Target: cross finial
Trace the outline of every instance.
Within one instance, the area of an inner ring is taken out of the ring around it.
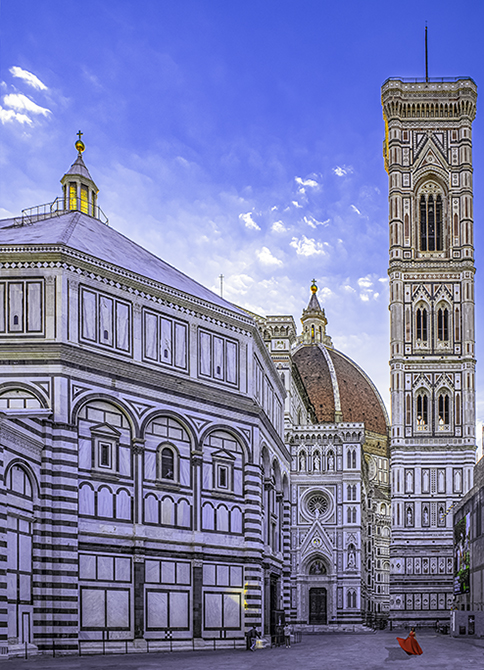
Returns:
[[[85,146],[81,139],[83,133],[79,130],[77,134],[78,138],[78,139],[75,144],[75,146],[78,151],[78,152],[80,156],[85,149]]]

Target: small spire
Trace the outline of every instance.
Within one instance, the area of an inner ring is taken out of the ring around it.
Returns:
[[[425,31],[425,72],[426,82],[430,81],[429,80],[428,73],[428,47],[427,28],[427,24],[426,22]]]
[[[83,133],[79,130],[77,134],[78,138],[78,139],[75,144],[75,148],[78,150],[78,154],[80,157],[82,153],[85,149],[85,146],[81,139]]]

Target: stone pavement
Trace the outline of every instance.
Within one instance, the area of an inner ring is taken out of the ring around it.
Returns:
[[[423,656],[407,656],[397,643],[396,636],[406,637],[407,633],[402,631],[380,631],[373,634],[336,634],[304,636],[301,643],[289,648],[268,648],[251,652],[239,650],[165,652],[161,653],[95,656],[86,657],[70,656],[55,658],[38,656],[28,660],[13,659],[0,662],[0,670],[299,670],[376,670],[391,668],[395,670],[421,668],[427,670],[463,670],[484,668],[484,639],[454,638],[430,632],[417,633],[417,638],[423,650]]]

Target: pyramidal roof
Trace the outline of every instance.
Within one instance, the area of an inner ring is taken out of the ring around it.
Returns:
[[[64,182],[65,178],[69,176],[79,176],[90,181],[95,185],[93,180],[83,160],[81,152],[79,152],[76,159],[64,176],[61,181]]]
[[[74,209],[59,216],[36,221],[27,225],[17,225],[13,219],[0,220],[0,245],[39,245],[66,246],[136,274],[200,299],[249,318],[247,314],[152,253],[148,251],[119,232],[95,218]],[[161,255],[165,249],[160,249]]]

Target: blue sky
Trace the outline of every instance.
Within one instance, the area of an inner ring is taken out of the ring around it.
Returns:
[[[484,6],[481,2],[413,1],[407,3],[261,0],[85,0],[81,3],[52,0],[2,0],[0,7],[0,128],[1,136],[0,217],[17,215],[22,208],[51,201],[60,193],[59,180],[75,158],[76,132],[81,128],[86,146],[84,158],[100,190],[99,201],[112,226],[217,292],[221,272],[224,276],[224,298],[261,314],[292,314],[298,323],[302,309],[308,304],[310,280],[316,278],[333,342],[367,371],[388,403],[388,258],[387,179],[382,160],[383,127],[379,87],[388,76],[424,76],[424,25],[429,22],[429,76],[472,76],[479,85],[484,79],[482,29]],[[474,126],[475,222],[481,221],[484,150],[483,127],[479,113]],[[484,359],[481,273],[477,272],[477,356]],[[484,265],[482,226],[476,225],[477,269]],[[478,420],[484,418],[484,383],[478,374]]]

